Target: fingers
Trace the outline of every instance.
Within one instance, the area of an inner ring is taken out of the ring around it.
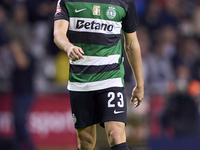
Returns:
[[[84,59],[83,53],[84,55],[84,53],[82,49],[78,47],[72,47],[68,53],[69,59],[73,61],[79,60],[80,59]]]
[[[134,106],[135,108],[139,106],[143,99],[144,95],[144,88],[142,87],[143,88],[139,87],[135,87],[132,92],[132,97],[131,95],[130,103],[134,104]]]
[[[139,106],[141,102],[142,101],[137,98],[134,98],[134,103],[133,101],[134,105],[135,108]]]
[[[130,101],[130,103],[134,105],[135,108],[139,106],[142,100],[141,100],[136,97],[132,97]]]

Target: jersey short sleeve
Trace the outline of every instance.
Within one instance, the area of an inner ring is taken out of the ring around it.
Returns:
[[[125,18],[123,18],[122,23],[122,28],[124,32],[131,33],[136,31],[137,29],[138,22],[137,17],[135,5],[134,0],[129,0],[128,3],[128,7],[127,12]]]
[[[54,22],[56,20],[63,19],[69,21],[69,15],[67,9],[63,0],[58,0],[56,12],[54,18]]]

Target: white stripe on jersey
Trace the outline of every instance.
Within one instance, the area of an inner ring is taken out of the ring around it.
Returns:
[[[115,78],[111,79],[108,79],[100,81],[92,82],[82,83],[76,82],[72,82],[68,81],[68,90],[75,91],[92,91],[99,90],[112,87],[123,87],[122,80],[121,78]]]
[[[84,59],[82,59],[75,61],[71,61],[70,59],[70,64],[79,65],[107,65],[111,64],[118,63],[118,58],[119,60],[120,55],[111,55],[107,57],[91,56],[84,56]]]
[[[121,34],[121,26],[122,28],[121,22],[112,21],[100,19],[98,19],[92,18],[94,19],[88,18],[72,18],[74,17],[70,18],[70,23],[69,30],[79,32],[89,32],[94,33],[111,34]],[[99,27],[101,28],[98,28]]]

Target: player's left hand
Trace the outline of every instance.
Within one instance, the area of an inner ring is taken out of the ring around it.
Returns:
[[[137,107],[138,107],[143,99],[144,95],[144,87],[137,87],[137,86],[133,89],[131,99],[130,98],[130,103],[134,104],[135,109]]]

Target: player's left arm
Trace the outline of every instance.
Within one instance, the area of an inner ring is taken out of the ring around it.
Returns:
[[[137,36],[136,32],[130,33],[128,33],[124,32],[125,46],[125,51],[130,65],[132,69],[133,73],[136,83],[136,85],[134,89],[133,88],[132,96],[130,101],[132,104],[133,102],[135,107],[139,106],[143,98],[144,94],[144,82],[143,77],[142,64],[141,51]]]

